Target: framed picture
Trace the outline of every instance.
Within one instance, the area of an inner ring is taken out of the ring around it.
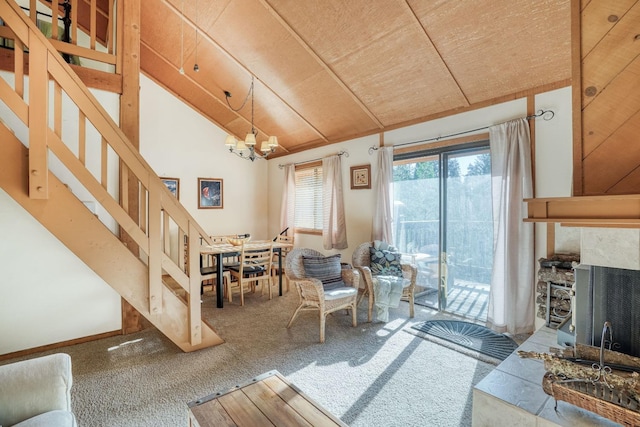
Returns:
[[[352,166],[350,170],[351,170],[351,189],[371,189],[370,169],[370,165],[362,165],[360,166]]]
[[[199,190],[198,205],[199,209],[223,209],[223,180],[215,178],[198,178],[198,192]]]
[[[165,185],[174,196],[178,199],[179,199],[179,178],[177,178],[160,177],[160,178]]]

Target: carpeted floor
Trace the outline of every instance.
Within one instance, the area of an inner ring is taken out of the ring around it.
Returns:
[[[320,344],[317,316],[309,313],[300,316],[289,330],[286,325],[297,304],[297,294],[293,291],[272,300],[256,295],[248,296],[245,307],[227,303],[224,309],[215,309],[215,296],[206,292],[203,298],[203,315],[226,341],[223,345],[185,354],[154,329],[58,349],[72,356],[74,382],[72,393],[73,408],[81,427],[101,426],[135,427],[187,426],[188,402],[215,392],[225,391],[269,370],[278,370],[305,393],[352,427],[393,426],[471,426],[472,388],[495,367],[406,332],[412,325],[426,320],[447,318],[428,308],[416,306],[416,317],[409,320],[407,303],[403,301],[398,309],[391,309],[389,323],[366,323],[366,310],[363,303],[358,313],[359,325],[351,328],[350,317],[341,311],[327,317],[326,344]]]

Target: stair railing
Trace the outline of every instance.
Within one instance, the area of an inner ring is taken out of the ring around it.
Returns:
[[[76,56],[111,65],[116,65],[115,46],[115,37],[113,25],[115,14],[114,0],[108,0],[99,4],[98,0],[30,0],[29,15],[31,21],[37,24],[37,20],[51,20],[51,36],[50,41],[56,50],[68,56]],[[38,2],[51,9],[51,17],[37,12]],[[59,18],[63,20],[63,27],[59,28],[58,22]],[[99,51],[98,46],[105,47]],[[81,34],[85,35],[80,42]],[[106,10],[101,9],[106,6]]]
[[[148,265],[149,315],[161,315],[163,308],[163,274],[169,275],[186,293],[190,345],[200,344],[202,340],[200,294],[201,285],[199,263],[201,241],[211,243],[209,236],[170,192],[111,117],[39,30],[13,1],[0,1],[0,17],[6,24],[13,38],[15,45],[13,86],[0,77],[0,98],[28,128],[29,168],[29,194],[31,198],[44,199],[48,197],[48,163],[49,151],[64,165],[106,211],[119,227],[131,237],[140,250],[139,259]],[[119,167],[120,181],[125,185],[121,191],[126,195],[127,185],[139,188],[140,216],[134,219],[127,213],[126,196],[119,202],[119,196],[108,189],[108,184],[118,177],[108,176],[114,161]],[[67,118],[66,107],[69,102],[77,111],[79,125],[74,134],[68,135],[68,128],[63,132],[63,116]],[[24,84],[26,74],[24,68],[25,50],[29,52],[28,76],[29,88],[27,97]],[[177,229],[178,250],[171,256],[170,235]],[[97,132],[101,140],[100,147],[93,147],[87,135],[93,131]],[[99,160],[89,165],[89,154],[97,151]],[[189,254],[185,269],[184,250]]]

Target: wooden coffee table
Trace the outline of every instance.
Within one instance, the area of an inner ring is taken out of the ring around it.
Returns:
[[[260,375],[245,385],[236,387],[226,392],[213,394],[203,398],[188,403],[189,411],[189,427],[221,427],[292,426],[347,426],[302,392],[276,370]]]

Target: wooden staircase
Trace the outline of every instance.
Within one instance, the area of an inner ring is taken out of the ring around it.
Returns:
[[[1,36],[13,38],[15,47],[13,86],[0,77],[0,99],[28,129],[28,141],[23,144],[6,124],[0,123],[0,154],[4,165],[0,170],[0,186],[156,327],[185,352],[220,344],[224,341],[201,319],[199,252],[201,238],[208,243],[210,238],[180,203],[175,198],[53,46],[13,1],[0,0],[0,17],[5,24]],[[50,154],[54,155],[97,201],[117,225],[116,233],[104,225],[49,169],[48,161]],[[134,219],[127,212],[126,199],[121,202],[118,194],[127,194],[129,188],[139,188],[140,215]],[[63,119],[71,114],[80,119],[76,134],[62,133]],[[119,234],[126,234],[138,249],[135,255],[120,239]],[[172,236],[176,236],[179,247],[175,255],[171,255],[170,242]],[[97,132],[102,140],[96,143],[88,136],[91,130]],[[25,51],[29,52],[28,71],[23,69]],[[115,161],[118,176],[109,176]],[[114,180],[121,185],[118,192],[112,190]],[[180,287],[181,293],[169,287],[166,282]],[[29,95],[25,95],[24,81],[28,81]]]

